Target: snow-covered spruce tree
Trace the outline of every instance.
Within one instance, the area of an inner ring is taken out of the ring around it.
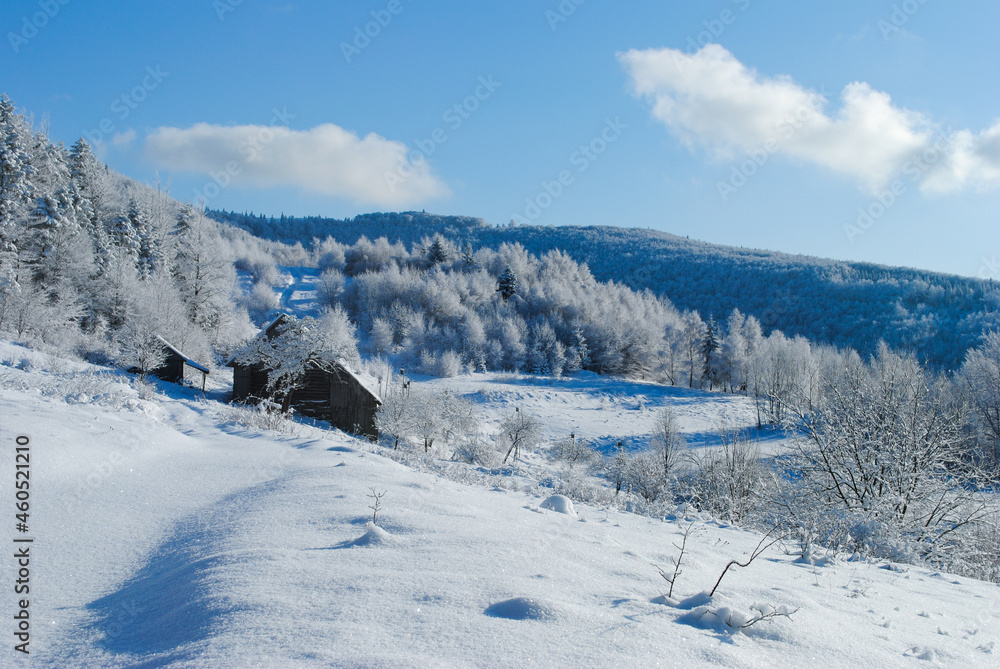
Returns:
[[[139,272],[139,254],[141,245],[138,233],[133,226],[127,211],[122,209],[112,220],[108,229],[108,235],[112,244],[116,247],[120,256],[127,259]]]
[[[534,323],[529,332],[529,339],[526,363],[526,371],[532,374],[544,375],[561,376],[566,362],[565,347],[557,338],[552,326],[548,322],[542,321]]]
[[[33,197],[33,187],[31,181],[33,170],[30,153],[32,138],[30,129],[25,118],[16,112],[12,102],[5,94],[0,99],[0,244],[10,240],[10,233],[18,218],[26,214]]]
[[[497,281],[497,290],[505,302],[517,293],[518,279],[512,268],[508,265],[500,276]]]
[[[136,254],[139,276],[144,279],[149,278],[152,274],[160,269],[163,261],[161,245],[161,241],[155,233],[153,222],[150,215],[145,209],[135,198],[131,198],[126,212],[126,216],[138,242],[138,246]]]
[[[590,350],[581,323],[578,321],[572,325],[572,335],[571,342],[566,352],[566,372],[571,374],[588,368],[590,361]]]
[[[30,151],[31,133],[25,118],[17,113],[12,102],[5,94],[0,99],[0,327],[4,313],[16,298],[22,279],[20,275],[20,247],[24,234],[24,221],[31,206],[33,191],[31,181],[32,169]]]
[[[429,266],[433,267],[447,262],[450,258],[450,254],[445,241],[440,235],[436,235],[433,241],[428,248],[427,253],[427,261]]]
[[[88,204],[88,220],[90,229],[99,227],[103,219],[110,214],[112,198],[110,197],[112,186],[103,166],[93,153],[89,144],[81,137],[70,149],[68,162],[70,175],[74,184]]]

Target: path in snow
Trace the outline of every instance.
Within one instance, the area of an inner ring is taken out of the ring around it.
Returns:
[[[315,268],[301,267],[282,267],[281,272],[286,278],[286,284],[280,295],[280,310],[300,317],[309,316],[318,316],[320,310],[316,294],[316,285],[319,279],[319,270]]]

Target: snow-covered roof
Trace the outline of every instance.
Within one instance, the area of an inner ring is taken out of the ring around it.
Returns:
[[[187,356],[161,336],[160,335],[156,335],[159,340],[169,349],[180,357],[181,357],[184,363],[206,374],[210,374],[210,370],[201,364],[196,362]]]
[[[250,341],[256,340],[260,337],[265,336],[268,330],[278,324],[281,319],[288,317],[287,313],[281,312],[274,319],[261,328],[258,332]],[[225,364],[228,367],[234,366],[236,359],[243,351],[246,347],[246,345],[239,347]]]
[[[353,370],[342,360],[337,362],[341,369],[353,378],[360,385],[372,395],[378,402],[382,402],[379,391],[379,384],[378,379],[367,373]]]
[[[263,333],[265,333],[277,324],[284,318],[290,317],[288,313],[281,312],[271,321],[261,329],[257,336],[259,336]]]

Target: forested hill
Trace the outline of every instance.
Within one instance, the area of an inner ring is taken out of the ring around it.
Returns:
[[[1000,292],[992,282],[920,270],[832,260],[716,245],[646,229],[610,227],[491,226],[479,218],[443,216],[416,212],[368,214],[345,220],[317,218],[267,217],[212,210],[208,215],[267,239],[308,245],[313,239],[330,237],[350,245],[363,235],[373,240],[381,237],[411,245],[440,234],[461,247],[498,247],[504,243],[519,243],[535,255],[559,248],[589,266],[597,280],[619,282],[635,289],[648,289],[671,300],[680,309],[691,309],[720,318],[735,308],[757,317],[766,329],[779,328],[789,335],[802,335],[814,341],[852,347],[864,354],[872,352],[880,339],[897,349],[912,350],[928,363],[950,369],[959,366],[967,349],[977,344],[984,331],[1000,327]]]

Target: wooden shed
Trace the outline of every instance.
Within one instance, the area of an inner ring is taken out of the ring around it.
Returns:
[[[346,432],[376,438],[375,415],[382,402],[378,395],[378,382],[373,378],[350,370],[345,364],[338,362],[331,366],[308,365],[304,379],[287,397],[275,397],[274,399],[306,416],[328,421],[335,427]],[[233,393],[235,401],[256,402],[267,398],[268,370],[260,363],[244,364],[234,358],[227,363],[234,371]],[[258,336],[273,339],[278,333],[279,327],[287,321],[288,316],[283,314],[265,328]]]
[[[176,383],[183,383],[186,367],[201,375],[201,387],[204,392],[207,376],[210,372],[208,368],[194,361],[164,339],[157,335],[164,348],[165,360],[162,365],[150,371],[151,374],[165,381]]]

